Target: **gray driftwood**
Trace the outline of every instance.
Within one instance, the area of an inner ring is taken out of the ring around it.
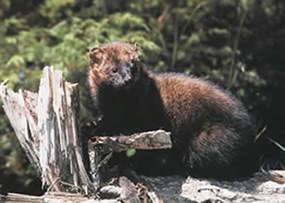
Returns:
[[[165,149],[173,147],[172,146],[172,141],[171,143],[170,133],[163,130],[158,130],[154,131],[150,131],[138,133],[135,133],[131,135],[106,136],[95,136],[96,140],[90,144],[95,145],[101,144],[106,145],[110,146],[112,150],[112,151],[117,152],[126,151],[131,148],[143,150]]]

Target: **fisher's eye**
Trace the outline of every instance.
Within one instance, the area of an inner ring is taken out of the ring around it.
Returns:
[[[112,67],[112,72],[115,73],[119,72],[118,71],[118,67],[114,67],[113,69]]]
[[[137,60],[132,60],[129,64],[129,66],[132,70],[133,69],[136,67]]]

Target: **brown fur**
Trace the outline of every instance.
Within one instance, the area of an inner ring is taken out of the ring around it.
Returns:
[[[176,73],[155,74],[147,70],[139,58],[138,47],[118,42],[113,42],[94,49],[90,53],[90,66],[88,78],[92,95],[94,99],[97,117],[102,119],[98,132],[108,134],[131,133],[162,128],[172,132],[173,149],[160,151],[138,152],[134,158],[128,160],[141,173],[159,175],[173,173],[184,173],[200,177],[231,178],[241,177],[250,174],[256,166],[256,157],[253,142],[255,132],[252,122],[243,105],[227,92],[222,90],[212,83],[199,79]]]

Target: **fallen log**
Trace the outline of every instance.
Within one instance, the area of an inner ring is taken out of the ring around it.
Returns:
[[[170,138],[170,133],[163,130],[155,130],[157,131],[152,131],[137,133],[130,135],[108,136],[95,136],[95,141],[91,144],[96,145],[100,144],[107,145],[115,152],[127,151],[129,149],[151,150],[160,149],[167,149],[172,147],[171,136]]]

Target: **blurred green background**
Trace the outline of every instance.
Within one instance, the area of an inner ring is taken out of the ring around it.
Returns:
[[[43,67],[47,65],[52,65],[61,70],[69,81],[80,83],[81,91],[81,124],[85,123],[93,119],[87,109],[91,108],[92,102],[88,96],[86,80],[87,60],[87,50],[103,43],[117,40],[133,43],[138,42],[141,46],[143,54],[143,59],[150,69],[154,71],[170,71],[183,72],[211,80],[230,91],[243,101],[256,120],[256,124],[259,131],[266,126],[266,130],[258,139],[262,147],[262,157],[261,162],[264,169],[284,168],[285,122],[285,68],[285,1],[281,0],[189,0],[169,1],[155,0],[129,1],[116,0],[0,0],[0,81],[9,80],[8,86],[15,90],[20,88],[36,91],[38,86]],[[0,108],[0,192],[10,191],[37,194],[41,193],[39,180],[35,171],[29,164],[22,151],[2,108]]]

